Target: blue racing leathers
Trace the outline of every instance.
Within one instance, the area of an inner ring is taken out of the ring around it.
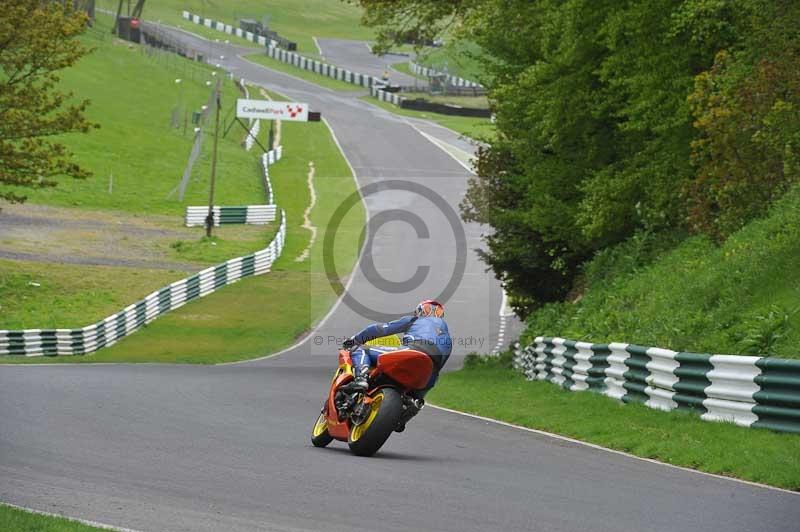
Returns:
[[[365,346],[364,343],[377,338],[391,335],[402,334],[402,342],[403,346],[427,353],[434,362],[434,371],[426,387],[416,395],[421,398],[432,388],[438,378],[438,374],[451,354],[452,348],[452,342],[446,322],[442,319],[437,317],[424,317],[407,316],[387,323],[379,323],[371,324],[353,337],[354,341],[362,346],[352,353],[352,360],[355,368],[375,365],[379,356],[384,353],[400,349],[396,347],[372,346]]]

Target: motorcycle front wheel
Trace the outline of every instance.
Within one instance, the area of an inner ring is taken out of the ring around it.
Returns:
[[[312,430],[312,435],[311,442],[316,447],[326,447],[333,439],[330,435],[327,428],[327,419],[323,411],[319,415]]]
[[[393,431],[399,418],[403,411],[402,399],[400,394],[395,388],[387,387],[374,392],[371,396],[370,410],[363,422],[352,427],[348,439],[350,451],[359,456],[370,456],[376,453],[386,441]]]

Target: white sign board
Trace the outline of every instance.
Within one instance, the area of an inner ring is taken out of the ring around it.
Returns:
[[[259,119],[276,119],[292,121],[308,121],[308,115],[309,107],[307,103],[287,102],[283,102],[264,100],[242,99],[237,99],[237,111],[236,115],[238,118]]]

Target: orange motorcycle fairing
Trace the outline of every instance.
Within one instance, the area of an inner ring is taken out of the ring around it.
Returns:
[[[334,438],[343,441],[347,441],[349,436],[350,428],[349,420],[340,420],[337,411],[334,400],[336,392],[340,387],[353,379],[352,364],[351,356],[348,350],[341,349],[339,352],[339,365],[333,379],[326,404],[325,413],[328,425],[328,433]]]
[[[374,374],[384,374],[401,385],[411,390],[419,390],[425,388],[429,381],[433,371],[433,362],[427,354],[410,349],[401,350],[383,353],[378,359]]]

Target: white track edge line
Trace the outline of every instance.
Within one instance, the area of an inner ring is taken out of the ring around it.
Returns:
[[[355,277],[355,270],[360,263],[365,252],[366,246],[362,246],[347,283],[344,288],[343,295],[339,297],[325,316],[302,338],[294,344],[275,353],[252,359],[216,364],[214,366],[239,365],[264,360],[281,355],[294,349],[299,347],[310,340],[314,333],[321,328],[338,308],[342,302],[344,293],[348,292]],[[357,175],[334,131],[325,117],[321,117],[329,131],[336,145],[346,162],[350,170],[356,185],[360,196],[362,187]],[[365,210],[365,224],[370,220],[368,207],[362,195],[361,200]]]
[[[474,158],[474,155],[469,153],[462,149],[452,145],[423,131],[407,120],[404,122],[411,127],[421,135],[460,165],[471,174],[474,175],[473,169],[459,159],[451,152],[441,144],[446,144],[450,147],[461,152],[466,155],[470,156],[470,160]]]
[[[31,508],[10,503],[2,501],[0,501],[0,505],[6,506],[32,514],[64,519],[69,521],[107,530],[110,530],[120,532],[142,532],[133,529],[122,527],[85,519],[77,518],[45,511],[38,510]]]
[[[655,459],[637,456],[623,451],[613,449],[596,444],[587,442],[538,429],[531,428],[495,419],[436,405],[431,403],[426,403],[426,406],[439,410],[479,420],[541,435],[595,449],[641,461],[724,480],[780,492],[796,495],[800,495],[800,492],[790,490],[765,484],[703,471],[660,461]]]

